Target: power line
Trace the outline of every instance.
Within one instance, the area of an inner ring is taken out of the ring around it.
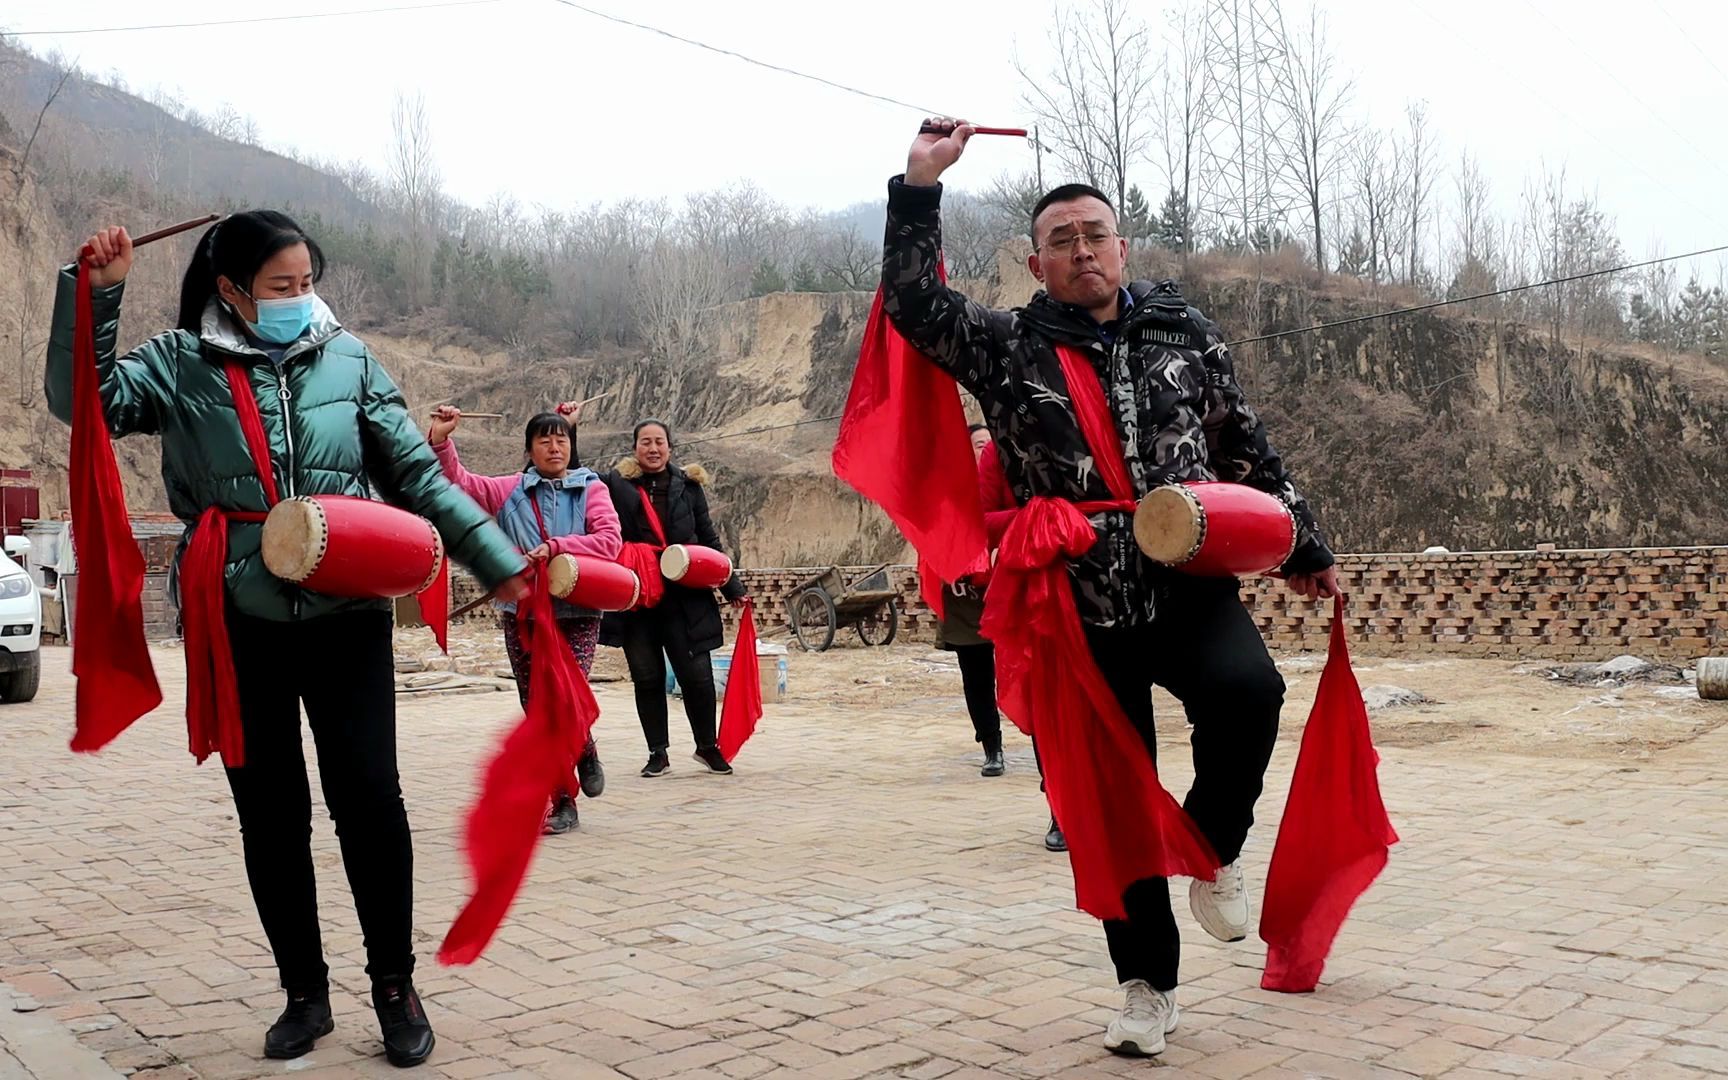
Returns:
[[[729,49],[713,45],[657,27],[598,10],[572,0],[552,0],[556,3],[610,22],[655,34],[686,45],[739,60],[764,69],[796,77],[864,98],[923,113],[928,116],[944,116],[950,114],[844,84],[822,77],[766,61]]]
[[[1512,78],[1531,96],[1605,148],[1615,157],[1641,174],[1658,188],[1691,207],[1702,217],[1720,226],[1728,227],[1723,221],[1688,197],[1676,191],[1647,169],[1635,158],[1622,153],[1618,146],[1599,135],[1550,101],[1519,75],[1515,65],[1503,64],[1495,68],[1496,75]],[[1472,56],[1476,55],[1480,43],[1465,36],[1462,31],[1429,12],[1420,0],[1413,0],[1410,6],[1468,47]]]
[[[1728,84],[1728,74],[1700,45],[1696,36],[1690,33],[1664,6],[1659,0],[1652,0],[1653,5],[1675,28],[1681,38],[1686,41],[1711,68]]]
[[[401,5],[355,10],[305,13],[218,20],[120,26],[25,30],[21,31],[0,31],[0,37],[61,36],[226,26],[349,17],[385,13],[412,12],[500,3],[504,0],[440,0],[440,2]]]
[[[1728,251],[1728,244],[1677,255],[1661,257],[1644,261],[1465,296],[1447,299],[1258,336],[1227,343],[1227,347],[1234,347],[1419,312],[1561,284],[1638,269],[1659,264]]]
[[[1702,150],[1682,131],[1672,123],[1658,110],[1649,105],[1608,66],[1586,51],[1581,43],[1552,18],[1536,7],[1532,0],[1524,0],[1525,5],[1534,14],[1545,21],[1580,54],[1584,55],[1615,83],[1626,95],[1665,127],[1702,160],[1724,176],[1728,178],[1728,171]]]

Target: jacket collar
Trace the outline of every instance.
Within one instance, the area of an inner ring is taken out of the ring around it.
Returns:
[[[252,359],[269,360],[268,355],[254,344],[246,334],[240,321],[218,298],[212,297],[206,306],[201,322],[199,337],[202,343],[222,353]],[[299,339],[285,346],[282,358],[284,364],[321,347],[343,332],[343,328],[321,297],[315,295],[311,325]]]
[[[524,488],[531,489],[543,483],[565,490],[582,488],[598,480],[597,474],[585,467],[572,468],[561,478],[546,478],[531,466],[524,469],[521,483]]]
[[[1021,319],[1052,337],[1071,344],[1092,345],[1101,342],[1101,326],[1083,307],[1054,300],[1041,289],[1026,306],[1016,311]],[[1175,281],[1167,279],[1159,282],[1133,281],[1123,290],[1126,294],[1122,312],[1117,322],[1117,337],[1129,327],[1149,318],[1180,316],[1187,312],[1187,305]]]

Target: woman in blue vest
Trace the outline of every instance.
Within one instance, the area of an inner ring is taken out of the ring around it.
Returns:
[[[555,413],[539,413],[528,422],[523,439],[528,465],[519,473],[496,476],[480,476],[464,469],[450,436],[460,421],[460,410],[448,405],[437,407],[427,435],[446,476],[491,514],[532,565],[541,566],[557,555],[568,554],[617,559],[622,546],[620,522],[607,487],[593,471],[579,466],[574,457],[573,405],[566,403]],[[600,631],[600,612],[577,608],[559,599],[553,603],[558,626],[585,675],[591,671]],[[514,602],[499,604],[506,648],[524,708],[529,694],[529,666]],[[602,794],[605,776],[592,739],[576,763],[576,781],[589,798]],[[546,833],[564,833],[578,825],[574,783],[558,794],[547,816]]]

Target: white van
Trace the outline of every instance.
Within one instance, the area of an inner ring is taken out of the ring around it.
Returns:
[[[31,701],[38,691],[40,676],[41,603],[38,591],[32,578],[15,559],[27,558],[31,545],[27,537],[9,536],[4,539],[4,554],[0,554],[0,703],[21,703]]]

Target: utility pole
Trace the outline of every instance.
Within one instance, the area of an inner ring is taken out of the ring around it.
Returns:
[[[1037,185],[1041,196],[1045,190],[1042,169],[1042,145],[1036,124],[1033,130],[1032,144],[1035,151]]]

